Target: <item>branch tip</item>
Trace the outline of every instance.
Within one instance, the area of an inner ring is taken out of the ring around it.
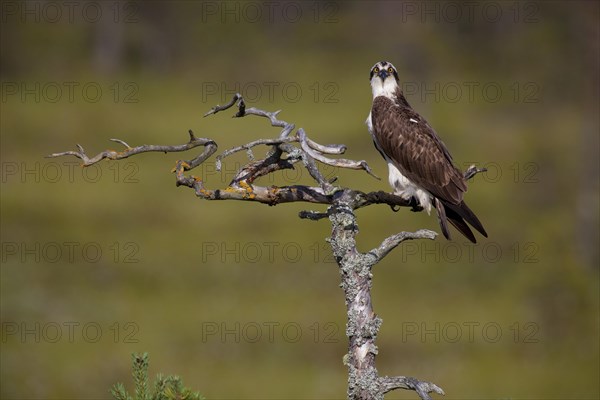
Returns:
[[[433,400],[428,394],[433,392],[441,395],[445,395],[445,392],[438,386],[430,382],[419,381],[418,379],[412,377],[398,376],[391,377],[385,376],[380,379],[383,394],[384,394],[397,389],[414,390],[422,400]]]
[[[112,139],[108,139],[111,141],[122,144],[126,149],[131,149],[131,145],[130,147],[125,141],[118,139],[114,138],[110,138]]]
[[[488,171],[487,170],[487,168],[481,168],[475,167],[477,166],[473,164],[465,171],[463,175],[466,181],[472,178],[477,174],[480,173]]]
[[[380,181],[381,181],[381,178],[376,175],[372,170],[365,160],[361,160],[360,163],[363,169],[370,175],[376,179]]]

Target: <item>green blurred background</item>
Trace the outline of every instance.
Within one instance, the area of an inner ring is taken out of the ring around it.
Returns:
[[[252,203],[200,201],[186,188],[176,188],[170,171],[176,160],[197,154],[146,154],[118,162],[105,161],[84,171],[76,158],[46,159],[47,154],[83,145],[90,155],[118,146],[107,139],[117,137],[132,145],[185,143],[188,129],[218,142],[220,151],[259,138],[274,137],[279,131],[260,118],[231,119],[232,111],[202,119],[203,113],[240,90],[251,106],[282,111],[280,118],[295,123],[320,143],[346,143],[348,159],[365,159],[380,177],[388,170],[371,143],[364,122],[372,102],[367,72],[380,59],[395,63],[409,102],[436,128],[462,169],[474,162],[490,170],[472,180],[466,199],[484,223],[490,237],[473,246],[455,233],[455,241],[411,242],[396,250],[374,269],[374,308],[384,321],[379,337],[377,365],[381,375],[403,374],[434,381],[446,390],[448,399],[594,399],[599,397],[598,140],[599,3],[595,2],[198,2],[1,2],[1,8],[1,242],[1,398],[6,399],[107,399],[109,387],[119,380],[131,389],[130,353],[149,351],[151,373],[179,374],[187,385],[214,399],[324,399],[345,397],[345,308],[337,269],[325,240],[331,229],[327,221],[311,222],[298,219],[298,210],[326,208],[298,203],[271,207]],[[393,232],[426,228],[438,230],[436,217],[375,206],[358,211],[360,250],[367,251]],[[213,188],[224,187],[246,157],[243,152],[226,160],[222,173],[215,170],[214,158],[194,172]],[[387,179],[378,181],[361,172],[332,170],[324,169],[326,176],[339,176],[338,184],[364,190],[388,190]],[[263,180],[265,184],[311,183],[307,173],[298,169]],[[415,393],[393,392],[385,398],[416,398]]]

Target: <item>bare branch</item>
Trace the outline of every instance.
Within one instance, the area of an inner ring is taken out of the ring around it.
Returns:
[[[284,138],[288,136],[292,131],[295,127],[295,125],[278,119],[277,117],[281,110],[278,110],[274,112],[268,112],[253,107],[246,110],[246,115],[254,115],[264,117],[269,119],[272,126],[277,127],[282,127],[283,129],[280,134],[279,138]]]
[[[328,154],[342,154],[347,148],[343,145],[322,145],[307,138],[303,129],[299,129],[295,138],[289,142],[299,141],[304,152],[301,158],[305,166],[311,175],[327,193],[333,191],[333,186],[322,175],[318,169],[314,160],[316,160],[322,163],[342,168],[357,169],[362,169],[377,179],[380,179],[372,171],[365,160],[355,161],[344,159],[330,159],[322,155],[323,153]],[[230,108],[238,101],[239,110],[235,117],[242,117],[248,115],[254,115],[268,118],[271,122],[272,126],[283,128],[279,137],[281,139],[288,138],[295,125],[276,118],[280,111],[270,112],[254,108],[250,108],[246,109],[241,95],[237,92],[230,102],[223,106],[217,105],[204,115],[205,117]],[[243,146],[239,146],[224,152],[221,156],[217,157],[217,170],[220,169],[222,158],[234,153],[259,144],[279,144],[281,149],[291,154],[297,150],[291,146],[285,141],[278,143],[264,139]]]
[[[322,145],[317,143],[306,137],[306,141],[309,146],[313,149],[325,154],[343,154],[346,150],[346,146],[342,144],[338,144]]]
[[[359,192],[357,190],[357,198],[356,202],[354,206],[355,209],[361,208],[373,204],[386,204],[390,206],[395,211],[394,207],[412,207],[414,203],[410,200],[407,200],[401,197],[394,194],[381,191],[365,193]]]
[[[463,173],[465,180],[468,180],[472,178],[477,174],[482,172],[486,172],[488,170],[485,168],[478,168],[474,165],[472,165]]]
[[[187,163],[191,165],[193,163],[197,165],[202,162],[215,152],[217,147],[215,142],[209,139],[203,138],[196,138],[190,129],[190,139],[188,143],[180,145],[143,145],[131,148],[126,142],[119,139],[110,139],[121,144],[127,148],[122,151],[110,150],[106,150],[92,157],[88,157],[82,146],[78,144],[78,151],[69,151],[51,154],[46,157],[52,158],[70,155],[79,158],[83,161],[83,166],[90,166],[104,159],[117,160],[123,159],[137,154],[149,152],[163,152],[165,153],[186,151],[199,146],[207,146],[204,153]]]
[[[438,234],[430,230],[423,229],[416,232],[401,232],[397,234],[391,236],[387,238],[382,242],[380,246],[376,248],[371,250],[368,254],[375,256],[376,261],[374,262],[376,263],[380,261],[395,248],[402,242],[407,240],[422,239],[428,239],[433,240]]]
[[[317,166],[316,161],[342,168],[363,169],[374,176],[365,161],[355,161],[344,159],[330,159],[322,154],[342,154],[347,147],[338,144],[322,145],[308,138],[304,130],[300,128],[295,136],[286,136],[295,126],[276,118],[280,111],[268,112],[253,108],[246,109],[241,95],[235,94],[227,105],[213,107],[206,115],[211,115],[230,108],[237,102],[240,116],[251,114],[268,118],[273,126],[285,128],[278,139],[260,139],[226,150],[216,158],[217,171],[221,168],[222,159],[234,153],[261,145],[273,146],[266,159],[253,160],[238,171],[229,186],[224,189],[210,190],[195,176],[185,177],[182,172],[192,170],[210,157],[217,149],[216,143],[211,139],[195,137],[193,131],[189,131],[190,140],[187,144],[166,146],[154,145],[144,145],[133,147],[121,139],[110,139],[126,147],[124,151],[106,150],[92,157],[88,157],[82,146],[77,145],[79,151],[69,151],[51,154],[47,157],[57,157],[71,155],[80,158],[86,167],[105,159],[118,160],[142,153],[151,152],[181,152],[200,146],[205,146],[204,151],[192,160],[178,160],[173,171],[177,173],[176,185],[193,188],[198,196],[205,199],[214,200],[232,199],[254,201],[272,205],[287,202],[302,201],[321,204],[332,204],[333,194],[342,189],[335,187],[323,177]],[[295,164],[301,161],[320,187],[300,186],[268,187],[252,186],[256,179],[278,170],[293,169]],[[373,204],[387,204],[391,207],[410,207],[411,202],[389,193],[381,192],[364,193],[359,191],[353,191],[356,200],[352,204],[352,208],[361,208]],[[300,148],[291,144],[295,142],[300,142]]]
[[[272,152],[270,152],[267,158],[249,163],[238,171],[229,185],[235,186],[243,181],[249,184],[253,184],[256,179],[279,170],[290,169],[294,169],[294,164],[301,160],[299,156],[288,156],[286,159],[282,158],[283,152],[279,146],[276,146]]]
[[[249,150],[253,147],[260,145],[275,145],[292,142],[296,142],[299,140],[295,137],[287,137],[289,138],[267,139],[259,139],[243,145],[234,147],[227,150],[222,153],[216,157],[216,167],[217,171],[221,171],[221,163],[222,159],[235,153],[244,150]]]
[[[198,197],[208,200],[237,200],[254,201],[273,206],[281,203],[298,202],[307,202],[321,204],[331,204],[331,197],[325,194],[321,188],[315,187],[301,186],[267,187],[247,184],[247,182],[242,180],[235,185],[231,185],[224,189],[218,189],[212,190],[205,187],[203,181],[199,178],[194,176],[186,177],[183,173],[183,166],[178,166],[176,171],[177,177],[176,186],[185,186],[193,189]]]
[[[245,114],[245,104],[242,97],[239,93],[235,93],[230,102],[222,106],[218,105],[214,107],[209,111],[202,117],[206,117],[210,115],[215,114],[221,111],[229,109],[231,107],[239,100],[238,105],[238,113],[235,114],[234,117],[243,117]]]
[[[325,164],[341,168],[356,169],[361,169],[366,171],[370,175],[380,180],[372,171],[368,165],[365,160],[358,161],[354,161],[346,159],[330,159],[326,157],[322,156],[320,152],[314,150],[307,142],[307,138],[304,131],[301,127],[297,133],[299,138],[302,149],[313,158]],[[321,148],[323,147],[319,145]]]
[[[230,108],[238,101],[238,111],[233,117],[242,117],[248,115],[255,115],[267,118],[271,121],[271,125],[275,127],[282,127],[283,129],[280,134],[279,138],[284,138],[288,136],[296,125],[277,119],[277,115],[282,111],[269,112],[255,108],[246,109],[244,101],[242,97],[239,93],[236,93],[230,102],[222,106],[218,105],[214,107],[208,112],[204,114],[204,117],[211,115]]]
[[[316,211],[307,210],[303,211],[299,211],[299,218],[304,219],[314,220],[315,221],[326,218],[328,217],[328,213],[318,212]]]
[[[429,382],[423,382],[411,377],[398,376],[392,377],[385,376],[380,378],[380,382],[383,394],[393,390],[398,389],[415,390],[422,400],[432,400],[428,393],[434,392],[438,394],[445,395],[444,391],[441,388],[434,384]]]

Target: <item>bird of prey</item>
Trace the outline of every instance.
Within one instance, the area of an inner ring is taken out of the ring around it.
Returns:
[[[375,146],[387,162],[389,169],[389,182],[395,194],[426,210],[430,214],[432,206],[436,209],[441,230],[445,237],[450,240],[448,221],[471,242],[476,243],[476,239],[467,222],[487,238],[487,233],[479,220],[463,200],[463,194],[467,191],[466,180],[460,170],[453,164],[452,157],[445,145],[424,118],[419,115],[408,103],[399,84],[399,77],[396,69],[390,62],[382,61],[375,64],[370,71],[370,80],[373,96],[373,105],[366,122]]]

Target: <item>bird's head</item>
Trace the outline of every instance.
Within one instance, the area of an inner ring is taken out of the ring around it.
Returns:
[[[396,68],[390,63],[386,61],[380,61],[371,68],[370,76],[370,80],[374,99],[379,96],[384,96],[392,98],[393,94],[398,86],[399,78]]]

